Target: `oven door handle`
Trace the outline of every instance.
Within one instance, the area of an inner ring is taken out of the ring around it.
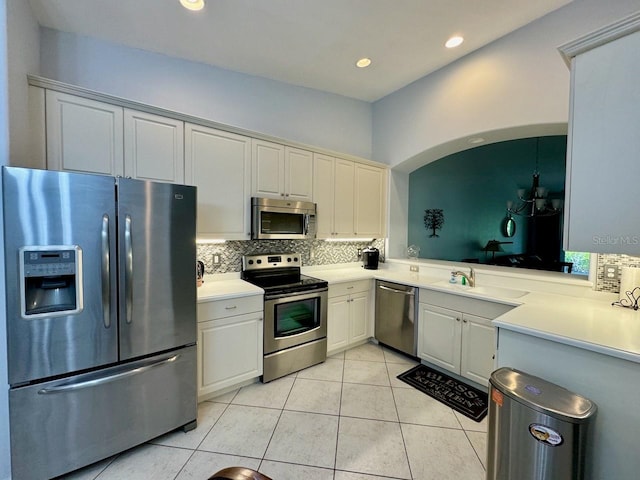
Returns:
[[[269,295],[265,295],[264,299],[265,303],[269,301],[285,298],[293,300],[297,299],[301,299],[314,297],[324,292],[328,292],[328,286],[320,289],[312,290],[297,292],[287,292],[279,294]],[[298,298],[302,296],[304,298]]]

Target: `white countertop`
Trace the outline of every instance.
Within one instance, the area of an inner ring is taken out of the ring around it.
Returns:
[[[262,289],[239,278],[239,274],[222,274],[220,275],[205,275],[203,285],[197,288],[197,298],[199,303],[202,302],[255,295],[260,295],[265,293]]]
[[[453,294],[467,296],[512,305],[516,307],[493,321],[497,327],[511,330],[639,363],[640,359],[640,311],[610,306],[616,295],[604,293],[582,291],[573,295],[535,291],[522,286],[527,284],[518,283],[507,279],[493,290],[479,279],[478,286],[485,287],[490,294],[480,293],[483,289],[448,285],[444,275],[436,275],[431,271],[420,273],[410,272],[408,265],[383,265],[377,270],[366,270],[357,264],[331,266],[302,267],[304,274],[325,280],[331,284],[368,279],[380,279]],[[204,285],[198,288],[198,302],[241,296],[263,294],[262,289],[239,279],[239,274],[206,275]],[[517,298],[501,297],[501,292],[510,292],[509,287],[528,292]],[[550,289],[564,292],[563,287]]]

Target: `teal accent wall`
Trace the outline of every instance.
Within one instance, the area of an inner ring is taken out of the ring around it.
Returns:
[[[508,200],[516,201],[518,188],[530,189],[536,164],[536,138],[528,138],[497,143],[478,147],[444,157],[428,164],[411,173],[409,179],[409,209],[408,244],[420,246],[420,258],[426,258],[459,261],[465,259],[476,258],[483,263],[486,257],[482,249],[489,240],[510,241],[515,243],[502,245],[504,252],[495,255],[504,255],[522,253],[526,251],[528,220],[524,217],[514,216],[517,224],[516,236],[507,239],[502,233],[502,224],[506,216],[506,204]],[[566,146],[566,136],[551,136],[539,138],[538,166],[540,173],[540,185],[550,190],[549,198],[564,198]],[[425,229],[423,219],[425,210],[434,208],[443,209],[445,222],[437,237],[429,238],[431,232]]]

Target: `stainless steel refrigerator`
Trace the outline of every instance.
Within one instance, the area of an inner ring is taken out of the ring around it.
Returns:
[[[60,475],[147,441],[177,428],[194,428],[196,420],[196,332],[195,231],[196,189],[192,187],[94,175],[5,167],[2,172],[5,246],[7,350],[12,474],[14,479],[47,478]]]

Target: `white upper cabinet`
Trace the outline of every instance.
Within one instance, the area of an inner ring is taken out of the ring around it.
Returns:
[[[354,193],[355,181],[355,163],[351,161],[340,159],[336,159],[335,166],[335,198],[334,225],[334,237],[351,238],[355,236],[354,223]]]
[[[124,109],[124,142],[125,164],[125,176],[138,179],[176,183],[184,183],[184,125],[182,121],[128,109]]]
[[[386,186],[386,170],[381,168],[362,164],[355,164],[355,181],[354,232],[356,237],[366,237],[379,238],[384,236],[385,230]]]
[[[640,50],[640,14],[636,14],[614,25],[605,28],[560,48],[567,58],[571,58],[571,106],[569,126],[564,247],[568,250],[603,253],[640,254],[640,211],[637,207],[638,180],[640,176]],[[603,44],[607,38],[615,39]]]
[[[287,199],[299,201],[312,201],[313,171],[313,153],[306,151],[270,142],[254,139],[253,141],[252,196],[261,197]]]
[[[314,201],[317,205],[318,238],[381,238],[385,230],[386,186],[386,169],[319,154],[315,154],[313,180]]]
[[[245,240],[250,237],[250,201],[251,177],[251,138],[201,126],[187,123],[185,127],[185,160],[186,184],[198,186],[198,201],[197,238],[210,239]]]
[[[317,153],[314,155],[313,186],[313,202],[316,203],[317,213],[316,221],[317,229],[317,238],[323,239],[332,238],[334,231],[334,192],[335,158]]]
[[[124,175],[123,136],[123,108],[54,91],[46,91],[46,129],[47,151],[47,168],[53,170],[85,172],[108,175]]]

